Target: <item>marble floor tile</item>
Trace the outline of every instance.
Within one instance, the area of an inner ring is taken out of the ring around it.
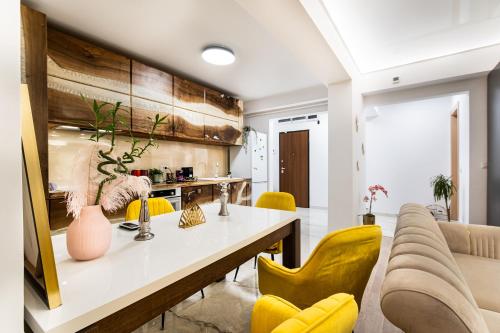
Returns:
[[[240,266],[237,280],[233,282],[235,270],[229,273],[224,281],[212,284],[204,289],[206,298],[202,299],[199,292],[167,311],[166,318],[165,331],[160,331],[160,316],[133,332],[135,333],[173,332],[177,333],[198,332],[202,333],[223,332],[243,333],[248,332],[251,313],[254,303],[260,295],[258,289],[257,274],[253,259]],[[314,248],[328,232],[328,210],[319,208],[298,208],[298,213],[301,219],[301,260],[303,264]],[[385,235],[394,235],[395,218],[377,216],[377,223],[381,224]],[[277,255],[274,260],[281,262],[281,255]],[[266,253],[261,256],[271,256]]]

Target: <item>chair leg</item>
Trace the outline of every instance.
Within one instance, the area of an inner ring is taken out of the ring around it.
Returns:
[[[256,269],[257,265],[257,261],[258,257],[257,254],[254,258],[254,269]]]
[[[202,299],[206,298],[205,297],[204,290],[202,289],[200,290],[202,295]]]
[[[164,330],[165,324],[165,317],[166,317],[165,313],[166,312],[162,313],[161,318],[161,330]]]
[[[274,262],[274,254],[271,254],[271,258]]]
[[[233,282],[236,282],[237,277],[239,270],[240,266],[238,266],[235,273],[233,280]]]

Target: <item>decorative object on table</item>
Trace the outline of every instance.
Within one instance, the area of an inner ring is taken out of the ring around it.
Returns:
[[[451,177],[447,177],[441,174],[431,179],[431,187],[433,187],[433,192],[434,198],[436,202],[444,199],[448,222],[452,221],[451,220],[450,215],[450,204],[452,196],[455,194],[456,188],[453,183]]]
[[[220,206],[219,216],[229,216],[229,212],[227,207],[229,196],[228,190],[230,185],[228,183],[224,182],[219,184],[220,190],[221,191],[220,198],[221,208]]]
[[[163,173],[164,172],[158,169],[154,168],[149,170],[149,176],[151,179],[153,183],[157,184],[162,182]]]
[[[366,225],[371,225],[375,224],[375,216],[372,212],[372,206],[373,202],[377,200],[376,195],[378,191],[382,192],[387,198],[388,196],[388,191],[381,185],[372,185],[368,187],[369,195],[371,196],[365,196],[362,200],[366,203],[370,202],[369,203],[368,213],[364,214],[363,217],[363,224]]]
[[[440,205],[437,204],[427,205],[426,207],[432,215],[436,221],[443,221],[447,219],[447,215],[446,208]]]
[[[50,310],[61,305],[61,299],[49,225],[49,218],[46,203],[45,191],[43,185],[39,154],[37,145],[35,129],[33,120],[28,88],[27,84],[21,84],[21,97],[22,153],[23,157],[22,170],[23,186],[22,190],[23,196],[23,219],[24,241],[24,258],[25,276],[47,305]]]
[[[138,222],[139,224],[139,230],[138,234],[134,238],[134,240],[139,241],[145,241],[154,238],[154,234],[151,231],[150,222],[150,218],[148,202],[148,196],[146,192],[141,198],[141,204]]]
[[[248,143],[248,139],[251,132],[252,132],[256,135],[257,133],[255,129],[253,127],[249,126],[245,126],[243,127],[242,138],[242,145],[245,150],[246,153],[247,151]]]
[[[202,224],[206,222],[206,219],[203,212],[197,203],[195,202],[193,197],[196,191],[192,191],[187,194],[186,199],[187,203],[185,208],[182,213],[178,226],[181,228],[187,228],[192,227],[196,225]]]
[[[102,213],[101,208],[106,211],[113,212],[123,207],[135,197],[151,192],[151,180],[147,177],[129,175],[127,165],[133,163],[152,147],[158,147],[153,136],[158,126],[162,124],[165,118],[158,115],[151,119],[152,124],[149,134],[149,139],[144,143],[133,136],[131,130],[128,131],[130,138],[130,150],[123,152],[116,152],[116,139],[118,125],[122,124],[121,113],[126,111],[122,109],[120,101],[114,104],[105,102],[101,103],[94,100],[89,105],[94,115],[95,122],[91,124],[94,133],[88,139],[93,142],[83,149],[78,155],[73,172],[73,183],[66,197],[68,213],[72,214],[74,218],[67,231],[67,245],[68,253],[76,260],[89,260],[97,258],[105,254],[109,248],[111,241],[111,225],[107,219]],[[109,138],[109,142],[104,142],[103,138]]]

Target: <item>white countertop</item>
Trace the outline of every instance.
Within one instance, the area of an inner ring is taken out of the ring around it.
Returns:
[[[181,212],[156,216],[151,218],[151,227],[155,237],[152,241],[139,242],[132,240],[137,232],[119,229],[117,225],[113,225],[113,237],[111,247],[106,255],[93,261],[79,262],[72,260],[67,253],[65,234],[57,235],[52,237],[62,301],[62,305],[50,311],[29,284],[25,281],[25,319],[34,332],[73,332],[83,328],[153,293],[253,242],[289,223],[299,217],[294,212],[290,212],[235,205],[227,205],[231,216],[225,217],[218,216],[220,204],[201,205],[206,217],[207,223],[186,229],[177,228]]]

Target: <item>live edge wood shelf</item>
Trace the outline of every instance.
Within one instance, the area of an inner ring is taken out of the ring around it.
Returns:
[[[77,126],[87,128],[93,120],[93,112],[80,96],[104,102],[121,102],[124,109],[128,111],[121,129],[125,129],[130,126],[137,136],[147,135],[150,129],[150,118],[157,114],[166,116],[165,124],[158,129],[157,136],[164,139],[223,145],[242,145],[243,105],[241,101],[233,97],[151,66],[49,27],[47,33],[47,48],[48,120],[52,124]]]

